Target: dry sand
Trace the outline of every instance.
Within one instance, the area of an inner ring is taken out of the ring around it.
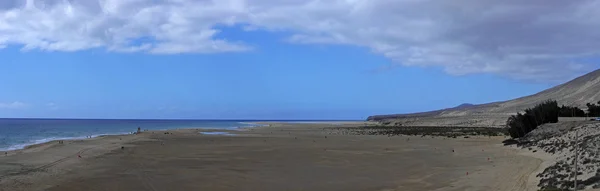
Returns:
[[[50,190],[54,191],[89,190],[133,191],[138,190],[342,190],[458,190],[536,190],[536,183],[527,182],[542,161],[536,158],[522,155],[519,150],[501,146],[501,137],[460,138],[454,139],[406,136],[389,137],[385,136],[330,135],[324,127],[332,124],[269,124],[271,126],[232,132],[235,136],[213,135],[203,135],[194,129],[163,132],[145,132],[139,135],[109,136],[81,141],[65,141],[65,145],[54,142],[0,156],[0,190]]]

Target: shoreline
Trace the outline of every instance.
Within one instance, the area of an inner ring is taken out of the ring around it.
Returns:
[[[29,141],[32,143],[27,143],[10,145],[4,148],[0,148],[0,153],[3,152],[13,153],[41,146],[55,142],[62,141],[74,141],[87,140],[107,136],[112,136],[131,135],[135,133],[135,131],[130,132],[110,133],[93,134],[88,136],[70,137],[51,137],[35,140]],[[165,131],[183,129],[214,129],[227,130],[236,129],[253,128],[262,126],[261,124],[253,122],[237,122],[243,125],[253,125],[251,126],[245,126],[223,127],[189,127],[168,129],[146,130],[142,129],[141,133],[142,132]]]
[[[268,125],[287,124],[322,124],[324,125],[336,123],[341,124],[353,124],[359,122],[349,121],[291,121],[253,121],[249,122],[236,122],[245,125],[251,125],[249,126],[221,127],[189,127],[168,129],[150,130],[143,130],[140,132],[162,132],[172,130],[184,130],[188,129],[207,130],[211,131],[213,130],[232,131],[230,130],[238,131],[242,131],[246,129],[250,129],[264,127],[268,127]],[[34,148],[42,147],[49,144],[58,143],[58,141],[82,141],[109,136],[113,136],[134,135],[135,132],[124,132],[120,133],[107,133],[91,135],[89,138],[85,136],[77,137],[70,137],[48,138],[37,140],[31,141],[34,143],[29,143],[12,145],[7,147],[8,149],[1,148],[0,153],[4,152],[9,154],[14,153],[18,153],[29,149]]]
[[[89,139],[67,141],[63,144],[54,141],[25,149],[16,155],[0,156],[0,186],[10,190],[93,190],[110,189],[111,185],[127,190],[146,190],[154,188],[161,190],[169,188],[181,190],[237,190],[241,189],[268,190],[304,189],[317,190],[369,190],[373,188],[393,190],[481,190],[491,184],[497,190],[511,190],[510,188],[526,188],[516,184],[524,179],[526,185],[530,184],[527,180],[532,174],[534,165],[538,159],[518,154],[516,149],[500,146],[501,137],[478,137],[450,139],[442,137],[432,137],[369,135],[350,135],[332,134],[333,128],[362,126],[365,122],[342,125],[268,122],[256,122],[264,125],[249,130],[239,129],[197,128],[145,131],[139,134],[107,135]],[[226,132],[234,135],[204,135],[199,132]],[[515,166],[514,162],[525,165],[525,169]],[[502,181],[495,180],[496,176],[502,175]],[[182,181],[173,186],[171,180]],[[472,175],[464,176],[469,171]]]
[[[262,127],[266,125],[281,124],[347,124],[355,124],[362,123],[362,121],[304,121],[301,120],[297,121],[239,121],[240,126],[226,127],[190,127],[167,129],[149,130],[152,131],[165,131],[177,129],[214,129],[229,130],[233,129],[238,130]],[[136,132],[134,131],[130,132],[106,133],[97,134],[93,134],[88,136],[68,137],[52,137],[44,138],[36,140],[31,140],[30,143],[25,143],[9,145],[4,148],[0,148],[0,152],[16,152],[32,147],[36,147],[36,145],[42,145],[56,141],[63,140],[61,141],[83,140],[95,138],[105,136],[109,136],[128,135]],[[251,125],[249,126],[242,126],[244,125]]]
[[[39,147],[48,144],[54,143],[54,142],[58,143],[58,141],[81,141],[104,137],[109,136],[113,136],[132,135],[131,131],[130,133],[101,134],[91,135],[88,137],[83,136],[79,137],[68,137],[50,138],[46,138],[32,141],[33,143],[18,144],[9,146],[8,149],[4,150],[0,150],[0,152],[8,152],[8,153],[21,151]]]

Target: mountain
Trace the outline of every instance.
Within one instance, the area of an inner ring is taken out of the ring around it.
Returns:
[[[366,120],[373,121],[379,121],[386,124],[401,125],[447,126],[504,126],[507,118],[518,111],[522,111],[546,100],[554,100],[558,101],[559,105],[575,106],[587,110],[586,103],[595,103],[600,101],[600,70],[596,70],[592,72],[565,83],[543,91],[536,94],[506,101],[475,105],[471,104],[463,104],[457,107],[427,112],[408,114],[403,114],[381,115],[369,116]]]
[[[454,108],[457,109],[466,109],[471,108],[476,105],[468,103],[465,103],[460,105]]]

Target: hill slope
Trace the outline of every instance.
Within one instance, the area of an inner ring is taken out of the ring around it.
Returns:
[[[539,103],[549,99],[558,101],[559,105],[576,106],[583,109],[587,109],[585,103],[595,103],[600,101],[600,69],[592,72],[565,83],[543,91],[536,94],[507,101],[476,105],[462,105],[458,107],[427,112],[408,114],[380,115],[371,116],[366,120],[373,121],[380,121],[397,125],[456,126],[503,126],[508,116],[517,112],[534,106]]]

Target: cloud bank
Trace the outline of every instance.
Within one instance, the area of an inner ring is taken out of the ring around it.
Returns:
[[[285,31],[293,34],[284,41],[301,44],[335,44],[365,47],[404,66],[439,67],[451,74],[491,73],[526,80],[562,80],[591,68],[585,63],[598,58],[600,47],[598,30],[600,26],[600,1],[591,0],[571,1],[549,0],[532,0],[528,1],[512,0],[499,1],[485,0],[328,0],[103,0],[0,0],[0,47],[11,45],[22,45],[24,50],[37,49],[51,51],[76,51],[97,48],[118,52],[143,52],[159,54],[238,52],[261,47],[251,47],[241,42],[216,38],[219,31],[216,26],[244,25],[247,30]]]

